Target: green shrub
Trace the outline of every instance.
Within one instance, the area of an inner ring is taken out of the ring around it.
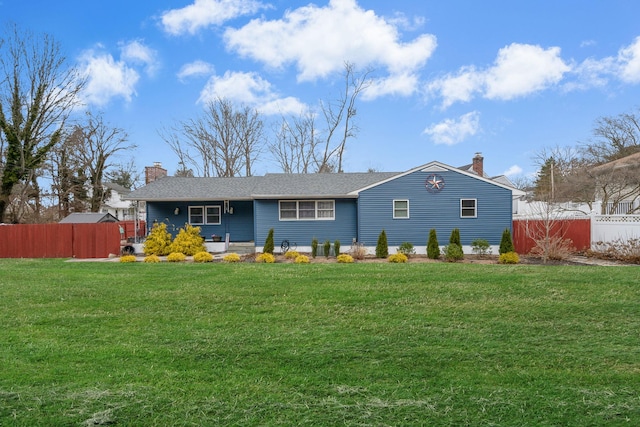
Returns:
[[[287,259],[294,259],[298,256],[301,255],[296,251],[287,251],[284,256]]]
[[[323,245],[324,256],[328,258],[330,256],[331,244],[329,240],[326,240]]]
[[[294,259],[294,263],[297,264],[307,264],[310,262],[308,257],[305,255],[299,255]]]
[[[462,247],[461,243],[460,232],[458,228],[454,228],[451,233],[449,241],[449,244],[454,244],[458,246],[461,250],[462,252]]]
[[[398,253],[391,255],[387,258],[390,263],[405,263],[408,261],[408,257],[405,254],[401,253]]]
[[[510,252],[515,252],[510,229],[506,228],[503,232],[499,249],[499,254],[502,254]]]
[[[449,245],[445,246],[443,251],[445,260],[448,262],[456,262],[464,258],[464,254],[460,246],[454,243],[450,243]]]
[[[341,245],[339,240],[335,240],[334,243],[334,255],[337,256],[340,254],[340,245]]]
[[[318,246],[318,240],[315,238],[313,238],[311,244],[311,254],[312,258],[316,258],[317,254]]]
[[[208,252],[204,251],[200,251],[202,252],[197,252],[193,257],[194,262],[204,263],[207,262],[211,262],[213,259],[213,255]]]
[[[502,264],[518,264],[520,260],[518,254],[515,252],[505,252],[507,253],[500,254],[499,257],[499,263]]]
[[[351,255],[347,254],[341,254],[337,256],[337,262],[340,263],[352,263],[354,262],[354,258]]]
[[[383,229],[378,238],[377,244],[376,247],[376,257],[379,258],[387,258],[389,254],[388,253],[388,245],[386,233],[384,229]]]
[[[167,225],[164,223],[155,223],[145,241],[143,251],[145,255],[156,255],[161,256],[168,255],[171,251],[169,250],[172,240],[172,236],[167,230]]]
[[[273,254],[274,252],[274,230],[275,229],[271,228],[268,233],[263,249],[263,253]]]
[[[181,262],[185,260],[186,259],[186,255],[180,252],[171,252],[167,257],[167,261],[170,262]]]
[[[258,263],[275,263],[275,258],[273,254],[269,253],[262,253],[256,257],[255,260]]]
[[[486,239],[476,239],[471,242],[472,249],[472,252],[480,256],[490,255],[491,253],[491,248],[489,243]]]
[[[206,252],[206,248],[204,244],[204,238],[200,235],[201,227],[195,227],[189,224],[185,224],[185,227],[180,229],[178,234],[169,247],[169,252],[174,253],[182,253],[188,256],[192,256],[199,252]]]
[[[156,255],[151,255],[147,256],[142,260],[146,263],[158,263],[160,262],[160,258]]]
[[[404,242],[397,248],[397,253],[400,253],[405,255],[408,257],[410,257],[415,254],[415,250],[413,244],[409,242]]]
[[[137,260],[136,256],[132,255],[124,255],[120,257],[120,262],[125,263],[136,262]]]
[[[430,229],[429,236],[427,246],[427,254],[428,258],[433,259],[438,259],[440,256],[440,248],[438,243],[436,231],[435,229]]]
[[[240,262],[241,259],[239,255],[235,253],[228,253],[230,254],[226,254],[223,258],[223,261],[229,263],[233,263]]]

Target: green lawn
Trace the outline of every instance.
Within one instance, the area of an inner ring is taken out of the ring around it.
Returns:
[[[160,264],[80,263],[57,260],[0,260],[0,426],[106,425],[129,426],[263,425],[364,426],[568,426],[640,426],[640,267],[524,266],[432,263],[410,264]]]

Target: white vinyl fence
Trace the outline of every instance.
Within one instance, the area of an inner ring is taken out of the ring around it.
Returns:
[[[627,241],[631,239],[640,239],[640,215],[593,215],[591,223],[591,244],[592,248],[600,242],[607,243],[618,241]]]

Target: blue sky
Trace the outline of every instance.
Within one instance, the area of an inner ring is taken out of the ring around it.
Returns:
[[[375,80],[360,101],[357,118],[360,133],[348,143],[344,166],[346,171],[403,171],[433,160],[456,166],[469,163],[476,152],[483,152],[485,171],[491,175],[506,174],[514,178],[536,172],[533,157],[541,148],[572,146],[589,140],[596,118],[635,111],[640,107],[640,3],[636,0],[397,0],[340,0],[324,1],[210,0],[148,1],[96,0],[26,1],[0,0],[0,20],[18,24],[20,28],[53,35],[70,62],[87,74],[88,86],[82,97],[92,110],[103,112],[107,123],[124,129],[138,147],[134,158],[139,169],[158,161],[174,174],[178,160],[159,135],[159,129],[199,115],[206,101],[218,95],[256,108],[272,121],[284,113],[317,108],[319,101],[337,97],[345,60],[361,68],[373,67]],[[256,174],[279,171],[277,164],[265,153],[254,169]]]

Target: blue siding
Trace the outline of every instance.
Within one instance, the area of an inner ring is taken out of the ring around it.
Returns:
[[[319,242],[339,240],[343,246],[349,246],[353,239],[357,237],[356,213],[357,209],[355,199],[335,199],[335,220],[279,221],[279,200],[256,200],[255,205],[256,229],[256,246],[263,246],[270,228],[274,228],[274,238],[275,246],[279,247],[281,241],[285,239],[295,243],[299,246],[310,246],[312,239],[317,238]]]
[[[223,201],[206,201],[202,202],[147,202],[147,220],[150,225],[155,221],[168,223],[168,231],[175,236],[178,232],[188,221],[188,216],[189,206],[220,206],[222,215],[221,221],[221,225],[198,225],[201,229],[201,235],[209,240],[212,234],[216,234],[224,237],[226,233],[230,233],[230,240],[233,242],[246,242],[254,240],[253,229],[253,201],[231,201],[230,206],[233,210],[233,214],[223,214]],[[179,208],[179,214],[175,215],[175,207]]]
[[[445,179],[445,188],[437,193],[429,193],[425,187],[425,182],[430,173],[417,171],[399,178],[364,191],[360,193],[358,213],[358,237],[360,242],[368,246],[374,246],[382,229],[386,232],[389,245],[398,245],[406,241],[418,246],[426,245],[430,229],[435,228],[440,246],[447,244],[452,230],[456,227],[460,229],[461,241],[462,245],[470,245],[471,241],[478,238],[486,239],[492,245],[499,244],[504,228],[511,228],[512,214],[512,194],[510,190],[486,182],[454,171],[437,172]],[[477,218],[460,218],[460,198],[469,199],[477,199]],[[393,219],[393,200],[409,199],[410,219]]]

